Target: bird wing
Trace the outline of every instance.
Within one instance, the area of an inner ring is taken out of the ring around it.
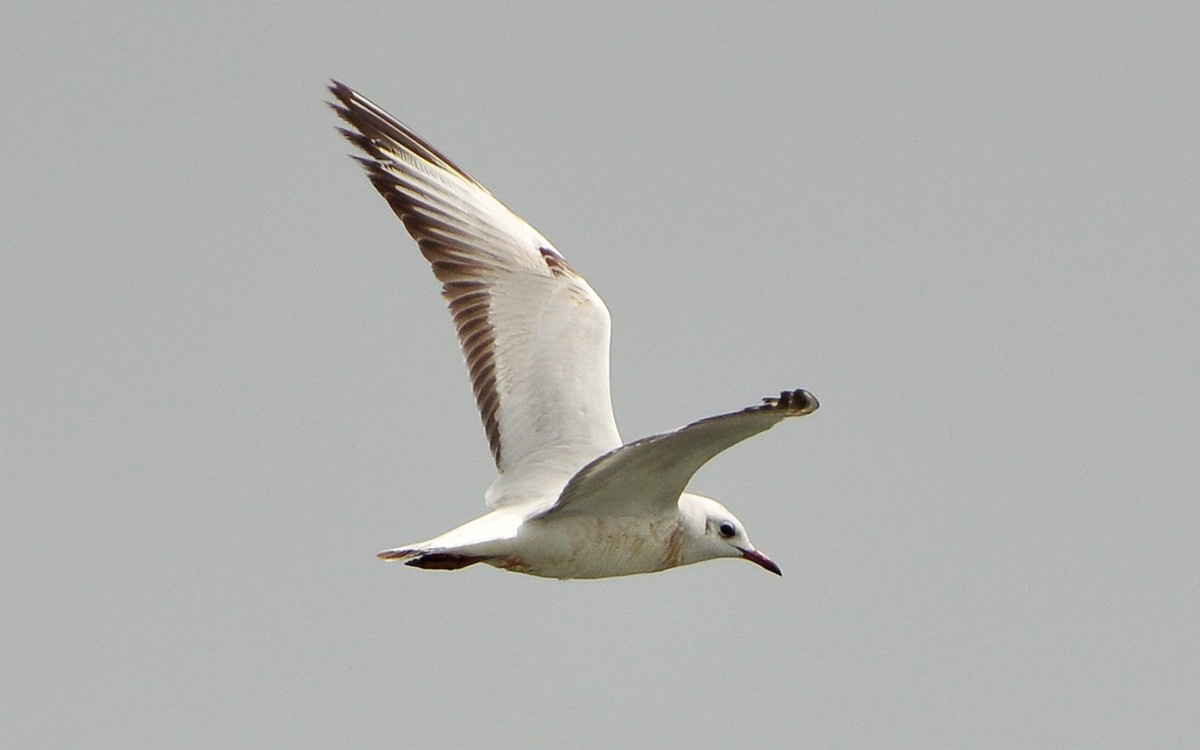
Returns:
[[[474,179],[388,113],[352,89],[336,81],[329,87],[337,102],[330,105],[351,128],[340,132],[366,155],[356,158],[365,168],[372,183],[402,221],[433,269],[448,302],[472,381],[475,398],[500,477],[487,493],[489,505],[523,501],[527,495],[557,491],[585,463],[621,444],[612,411],[609,381],[610,315],[602,300],[545,237],[516,215]]]
[[[761,404],[738,411],[706,418],[673,431],[641,439],[615,449],[591,462],[570,479],[556,503],[541,515],[564,514],[651,516],[674,512],[679,497],[696,471],[720,452],[791,417],[803,416],[815,411],[819,405],[815,397],[805,390],[783,391],[778,398],[765,398]]]

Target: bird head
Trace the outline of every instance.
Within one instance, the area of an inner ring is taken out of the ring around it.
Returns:
[[[722,504],[713,499],[684,492],[679,501],[681,515],[689,534],[689,562],[693,562],[724,557],[738,557],[748,560],[777,575],[782,575],[780,568],[768,557],[753,546],[742,523]]]

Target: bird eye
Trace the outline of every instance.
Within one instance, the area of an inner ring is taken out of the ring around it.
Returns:
[[[729,522],[724,522],[719,525],[718,530],[721,536],[725,538],[730,538],[734,536],[736,532],[736,530],[733,524]]]

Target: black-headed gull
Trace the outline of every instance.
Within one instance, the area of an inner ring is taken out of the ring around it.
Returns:
[[[491,511],[438,537],[380,552],[379,557],[429,569],[457,569],[478,563],[551,578],[596,578],[647,573],[717,558],[745,558],[778,575],[780,567],[753,546],[741,522],[718,501],[683,491],[696,470],[721,451],[790,417],[803,416],[816,410],[819,402],[806,390],[792,390],[743,410],[703,419],[676,430],[623,444],[613,417],[609,386],[610,315],[603,301],[550,243],[475,180],[395,118],[352,89],[336,81],[329,88],[339,102],[330,105],[351,128],[340,131],[366,155],[357,159],[414,239],[443,286],[474,387],[474,393],[499,474],[485,495]]]

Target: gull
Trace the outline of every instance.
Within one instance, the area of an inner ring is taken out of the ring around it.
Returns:
[[[719,501],[684,491],[694,473],[718,453],[789,418],[811,414],[819,402],[805,389],[790,390],[745,409],[696,421],[676,430],[624,443],[617,430],[610,398],[609,371],[610,315],[603,301],[546,238],[504,205],[483,186],[387,112],[346,85],[333,80],[331,106],[349,127],[338,129],[363,155],[354,157],[414,239],[438,279],[452,315],[498,475],[484,495],[490,512],[433,538],[380,552],[378,557],[425,569],[453,570],[480,563],[511,571],[558,579],[611,577],[655,572],[712,559],[742,558],[780,576],[780,567],[752,544],[742,523]]]

